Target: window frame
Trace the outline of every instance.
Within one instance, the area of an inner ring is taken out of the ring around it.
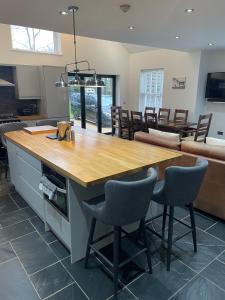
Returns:
[[[159,94],[158,95],[162,97],[161,98],[161,105],[160,104],[157,108],[156,106],[156,111],[158,111],[160,107],[162,107],[163,101],[164,90],[165,74],[165,69],[163,68],[154,68],[152,69],[144,69],[140,70],[139,83],[139,109],[140,111],[144,111],[145,107],[143,107],[142,101],[141,97],[143,93],[142,92],[142,75],[145,71],[146,73],[148,72],[161,71],[163,75],[162,80],[161,89],[161,93]],[[146,105],[146,104],[143,106],[155,106],[150,104]],[[150,92],[150,95],[157,96],[157,95],[158,94],[151,94]]]
[[[28,49],[22,49],[14,47],[13,46],[13,26],[17,26],[17,25],[10,25],[10,31],[11,49],[12,51],[29,53],[30,54],[36,54],[43,55],[41,54],[48,55],[62,55],[62,50],[61,35],[60,33],[49,30],[46,31],[50,31],[53,33],[54,51],[55,52],[41,51],[34,50]],[[23,26],[19,26],[19,24],[18,27],[32,28],[33,27]],[[46,30],[44,29],[39,29],[42,30]],[[36,29],[38,28],[34,28],[32,29]]]

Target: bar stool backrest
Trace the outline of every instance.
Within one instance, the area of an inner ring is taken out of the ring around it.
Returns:
[[[4,134],[8,132],[16,131],[21,130],[25,127],[27,127],[27,124],[23,122],[16,122],[14,123],[8,123],[0,124],[0,136],[2,145],[6,148],[7,148],[6,138],[5,138]]]
[[[156,183],[157,174],[155,170],[151,168],[151,175],[144,179],[130,182],[110,180],[105,185],[105,206],[101,214],[101,218],[104,223],[109,224],[115,226],[122,226],[134,223],[134,222],[139,221],[145,217],[147,213],[152,195],[155,183]]]
[[[173,166],[167,168],[165,173],[165,177],[164,194],[166,200],[166,204],[173,206],[179,206],[183,207],[184,206],[192,203],[196,198],[199,191],[205,174],[208,166],[208,162],[206,159],[198,158],[195,166],[191,167],[187,167]]]

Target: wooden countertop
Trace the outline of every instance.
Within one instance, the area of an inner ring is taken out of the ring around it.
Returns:
[[[38,120],[47,119],[47,116],[45,115],[36,115],[24,116],[18,115],[17,117],[22,121],[27,121]]]
[[[46,138],[46,134],[31,135],[23,131],[16,131],[7,133],[5,137],[35,157],[65,176],[70,178],[81,185],[85,187],[114,178],[140,171],[161,162],[173,159],[182,155],[181,154],[165,149],[134,141],[123,140],[118,138],[96,133],[92,131],[78,129],[80,130],[75,133],[75,142],[71,142],[52,140]]]

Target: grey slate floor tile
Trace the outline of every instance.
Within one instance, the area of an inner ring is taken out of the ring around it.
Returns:
[[[22,208],[28,207],[28,205],[26,201],[15,191],[11,193],[10,194],[10,195],[19,207]]]
[[[58,263],[56,264],[36,273],[30,277],[38,293],[42,299],[43,299],[56,292],[64,288],[73,282],[73,279],[61,264],[62,263]]]
[[[225,299],[225,291],[224,291],[220,289],[212,283],[205,278],[200,276],[199,276],[197,277],[196,277],[192,280],[179,292],[174,296],[170,299],[173,300],[221,300]]]
[[[225,264],[224,264],[217,260],[215,260],[205,269],[199,274],[210,280],[220,287],[225,290]]]
[[[221,262],[225,263],[225,250],[218,258]]]
[[[86,300],[88,299],[77,285],[78,284],[74,284],[60,291],[52,296],[49,297],[48,300]]]
[[[12,246],[27,272],[29,274],[31,274],[40,270],[56,262],[57,260],[56,256],[55,256],[51,250],[36,232],[30,234],[20,238],[12,242]]]
[[[61,242],[57,241],[50,243],[49,246],[52,250],[59,260],[63,259],[69,256],[70,254],[70,253]]]
[[[0,245],[0,263],[7,261],[15,257],[16,257],[15,253],[12,248],[10,244],[11,243],[5,243]]]
[[[216,223],[216,221],[205,216],[198,213],[195,213],[195,218],[196,226],[203,230],[205,230],[209,228],[211,226]],[[182,220],[190,225],[190,217],[189,216]]]
[[[153,269],[153,274],[145,274],[141,277],[129,285],[128,284],[128,289],[140,299],[145,300],[162,300],[167,299],[171,296],[179,289],[195,276],[196,273],[191,270],[186,266],[182,263],[177,260],[171,263],[171,270],[169,273],[166,269],[165,264],[161,263],[154,268]]]
[[[0,299],[3,300],[38,300],[39,298],[36,293],[31,283],[27,277],[18,259],[17,259],[1,264],[0,269]]]
[[[197,253],[194,253],[193,245],[192,236],[193,235],[189,234],[175,243],[173,246],[173,254],[183,262],[195,271],[199,272],[217,256],[225,250],[225,243],[210,235],[208,233],[201,230],[197,230],[197,241],[198,249]],[[178,234],[184,233],[185,228],[180,224],[174,224],[174,231],[175,233],[174,238]]]
[[[71,265],[70,258],[68,258],[62,261],[63,264],[83,290],[87,296],[91,299],[95,299],[102,300],[107,298],[113,295],[113,283],[111,279],[104,271],[100,263],[91,255],[89,262],[89,266],[86,270],[84,267],[84,259],[76,263]]]
[[[10,241],[17,238],[30,233],[34,231],[34,229],[31,224],[27,221],[24,221],[17,224],[0,229],[0,244],[5,242]]]
[[[4,227],[15,224],[22,221],[26,220],[36,215],[34,211],[29,207],[26,208],[17,210],[16,210],[6,214],[1,215],[0,220],[0,224],[3,228]]]
[[[225,222],[219,222],[217,223],[208,230],[206,231],[213,235],[224,241],[225,241]]]
[[[34,216],[36,217],[30,219],[30,221],[35,228],[46,242],[49,243],[50,243],[57,240],[56,236],[50,231],[45,231],[45,228],[44,223],[38,216]]]
[[[9,195],[4,195],[6,196],[0,196],[0,215],[14,211],[18,209],[17,205],[16,205],[10,197]]]

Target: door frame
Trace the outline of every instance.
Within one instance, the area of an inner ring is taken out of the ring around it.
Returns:
[[[98,133],[102,133],[102,100],[101,102],[102,96],[102,88],[98,87],[97,90],[97,131]],[[80,87],[80,92],[81,112],[81,128],[86,129],[86,114],[85,91],[85,87]],[[104,78],[111,78],[112,80],[113,87],[112,88],[112,106],[116,106],[116,75],[97,74],[97,78],[101,79]],[[83,81],[85,77],[92,77],[92,75],[83,73],[82,74],[78,74]],[[71,72],[67,74],[69,76],[74,74]],[[110,131],[105,134],[111,134],[111,131]]]

